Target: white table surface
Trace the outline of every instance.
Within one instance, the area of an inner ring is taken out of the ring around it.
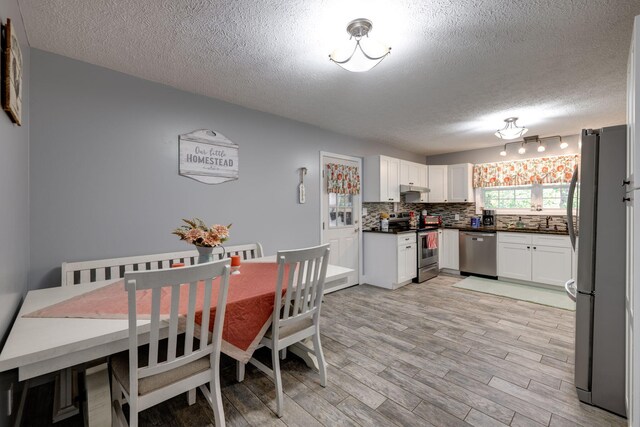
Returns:
[[[122,279],[117,279],[92,283],[30,291],[27,295],[0,355],[0,372],[18,368],[20,381],[117,353],[128,349],[128,320],[110,319],[60,318],[25,318],[24,315],[89,291],[108,285]],[[328,265],[326,283],[344,280],[353,270],[333,265]],[[244,262],[275,262],[275,256],[271,256]],[[148,320],[139,321],[139,332],[143,335],[148,327]]]

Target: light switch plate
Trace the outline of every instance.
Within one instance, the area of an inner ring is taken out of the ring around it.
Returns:
[[[459,220],[460,219],[460,215],[459,214],[455,214],[455,220]]]

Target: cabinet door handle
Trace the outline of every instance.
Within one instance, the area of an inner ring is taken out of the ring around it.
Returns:
[[[411,246],[406,246],[406,249],[410,249],[413,247]]]
[[[534,250],[537,250],[537,247],[533,247]]]
[[[628,202],[632,201],[631,200],[631,198],[629,197],[623,197],[622,201],[623,203]]]
[[[527,246],[527,249],[530,250],[530,246]]]
[[[630,184],[631,183],[630,180],[626,180],[626,179],[622,181],[622,186],[625,186]]]

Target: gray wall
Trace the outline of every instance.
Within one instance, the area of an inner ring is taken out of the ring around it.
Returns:
[[[22,126],[14,125],[4,111],[0,111],[0,286],[0,350],[3,346],[12,322],[28,286],[29,254],[29,101],[30,53],[18,5],[16,0],[0,0],[0,21],[4,24],[10,18],[19,40],[23,57],[23,101]],[[17,375],[15,371],[0,373],[0,426],[9,426],[13,421],[8,415],[6,394],[10,387],[17,384]],[[14,398],[18,396],[19,387],[14,387]]]
[[[559,149],[559,143],[557,139],[546,141],[546,151],[542,153],[537,152],[537,146],[533,144],[526,145],[527,151],[523,156],[517,153],[519,146],[511,143],[507,150],[507,156],[500,156],[499,154],[503,147],[503,144],[488,148],[451,153],[432,156],[427,156],[426,163],[435,165],[440,164],[446,165],[450,164],[471,163],[475,164],[480,163],[487,163],[528,158],[533,158],[573,154],[579,153],[578,143],[579,135],[562,136],[562,140],[570,144],[565,150]]]
[[[315,127],[186,92],[34,49],[32,59],[31,196],[31,264],[30,287],[39,288],[58,284],[61,262],[155,253],[190,248],[169,233],[186,217],[200,216],[207,222],[233,223],[229,245],[261,240],[268,255],[279,249],[311,245],[319,243],[319,151],[326,151],[358,156],[384,154],[424,163],[424,156],[414,154],[325,131]],[[218,131],[240,146],[240,180],[219,185],[206,185],[177,175],[177,135],[201,128],[209,128]],[[307,204],[297,204],[298,170],[307,166]]]

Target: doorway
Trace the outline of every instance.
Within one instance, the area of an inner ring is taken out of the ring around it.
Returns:
[[[328,191],[328,183],[327,165],[333,164],[356,167],[360,176],[362,176],[362,158],[322,152],[320,156],[321,178],[321,190],[320,194],[321,200],[321,243],[330,243],[330,264],[346,267],[354,270],[353,274],[348,278],[347,282],[327,290],[329,292],[355,285],[360,283],[361,245],[361,194],[342,194]]]

